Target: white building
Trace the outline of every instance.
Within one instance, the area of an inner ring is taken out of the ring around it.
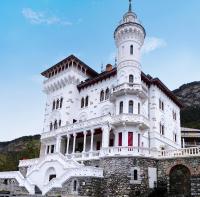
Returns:
[[[44,85],[44,91],[47,97],[45,109],[44,130],[41,136],[41,150],[39,159],[20,161],[19,167],[25,167],[27,171],[24,179],[16,172],[15,177],[30,193],[34,193],[33,185],[37,185],[44,195],[54,187],[61,187],[64,182],[70,177],[76,175],[80,177],[88,176],[103,177],[103,169],[83,165],[83,161],[97,160],[104,157],[114,156],[118,157],[123,156],[133,156],[152,157],[156,158],[163,155],[164,151],[180,149],[181,146],[180,109],[181,105],[173,94],[158,78],[154,78],[142,72],[142,66],[140,62],[141,50],[145,39],[146,33],[137,16],[131,9],[131,4],[129,4],[129,11],[125,14],[114,32],[114,38],[116,45],[116,50],[117,62],[115,66],[108,64],[104,72],[98,73],[91,68],[76,57],[72,55],[63,60],[42,73],[45,78]],[[11,174],[6,177],[13,177]],[[54,178],[53,182],[49,181]]]

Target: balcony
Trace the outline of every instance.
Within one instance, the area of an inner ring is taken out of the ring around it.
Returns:
[[[125,83],[122,84],[115,87],[111,90],[111,98],[110,96],[111,102],[113,99],[114,101],[116,97],[119,96],[126,94],[133,94],[137,95],[141,98],[145,100],[146,99],[148,98],[148,89],[142,84]]]
[[[144,116],[139,114],[119,114],[121,115],[113,116],[110,123],[115,126],[118,126],[123,124],[124,123],[128,124],[126,125],[138,126],[143,130],[151,128],[150,127],[150,123],[148,119]]]

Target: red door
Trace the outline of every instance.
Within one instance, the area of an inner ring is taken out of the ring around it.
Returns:
[[[119,133],[118,136],[118,146],[122,146],[122,133]]]
[[[128,135],[128,146],[133,146],[133,132],[129,132]]]
[[[101,144],[101,142],[99,141],[97,141],[96,146],[96,150],[100,150]]]

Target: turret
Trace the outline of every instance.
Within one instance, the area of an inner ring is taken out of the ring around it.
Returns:
[[[116,29],[114,33],[114,37],[117,49],[117,61],[118,85],[125,83],[129,83],[129,82],[133,83],[141,84],[141,68],[140,61],[141,49],[143,45],[146,33],[144,28],[141,24],[137,16],[132,10],[131,0],[129,0],[129,8],[128,12],[124,15],[122,20],[121,20],[119,25]]]

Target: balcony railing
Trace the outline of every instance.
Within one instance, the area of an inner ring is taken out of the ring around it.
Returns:
[[[128,93],[137,94],[143,98],[146,98],[148,93],[148,89],[142,84],[126,83],[122,83],[124,84],[121,84],[113,88],[111,92],[111,101],[113,97],[113,96],[117,95],[121,95],[125,93],[124,92]]]

